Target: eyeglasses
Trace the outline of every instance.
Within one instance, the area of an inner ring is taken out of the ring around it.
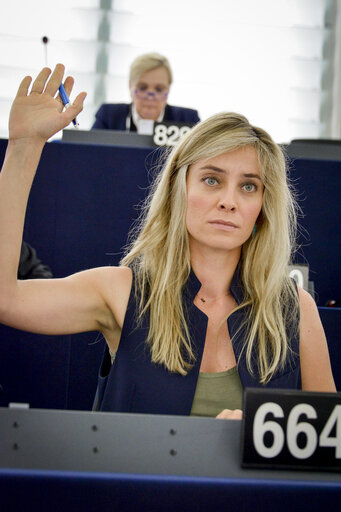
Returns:
[[[134,95],[140,99],[150,99],[158,101],[163,101],[167,99],[168,95],[168,90],[167,92],[161,91],[149,91],[147,90],[143,87],[137,87],[134,91]]]

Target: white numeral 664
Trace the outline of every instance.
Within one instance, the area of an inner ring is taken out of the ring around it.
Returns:
[[[317,414],[315,408],[309,404],[303,403],[295,405],[290,412],[287,420],[286,433],[278,422],[271,420],[264,421],[267,415],[272,414],[274,418],[284,418],[284,413],[282,407],[274,402],[268,402],[261,405],[255,414],[253,426],[253,443],[258,454],[265,458],[273,458],[280,454],[283,448],[286,439],[288,449],[292,456],[298,459],[306,459],[313,455],[318,444],[321,447],[335,447],[335,458],[341,458],[341,405],[336,405],[323,428],[319,437],[314,426],[306,421],[299,421],[302,414],[308,419],[317,419]],[[272,433],[272,445],[264,444],[264,437],[267,432]],[[299,446],[297,442],[299,434],[305,435],[305,443],[303,447]],[[330,435],[335,425],[335,437]]]

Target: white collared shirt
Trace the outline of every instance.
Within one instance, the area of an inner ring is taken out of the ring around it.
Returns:
[[[147,135],[151,135],[153,132],[154,124],[154,120],[150,120],[141,118],[137,112],[134,104],[132,104],[131,109],[131,113],[133,121],[137,129],[137,133]],[[126,120],[126,130],[128,131],[130,130],[131,120],[130,113]],[[157,122],[161,122],[163,120],[165,109],[163,109],[158,117]]]

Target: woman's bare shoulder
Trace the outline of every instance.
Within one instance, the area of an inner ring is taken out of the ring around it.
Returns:
[[[311,294],[302,288],[301,286],[297,285],[297,287],[300,303],[302,302],[303,306],[304,305],[316,306],[316,303],[314,299]]]
[[[309,292],[308,292],[299,286],[297,286],[298,291],[299,301],[301,312],[301,314],[308,314],[309,318],[312,315],[317,315],[318,317],[318,311],[316,303],[314,299]]]
[[[131,286],[132,282],[132,271],[129,267],[125,266],[110,266],[106,267],[101,267],[101,268],[111,282],[115,282],[118,285],[127,286]]]
[[[312,340],[319,340],[325,338],[324,333],[321,321],[319,315],[317,306],[315,301],[311,295],[306,291],[299,286],[298,287],[299,300],[300,308],[300,339],[301,343],[311,343]]]
[[[129,267],[123,266],[105,266],[101,267],[96,267],[82,272],[77,275],[88,275],[88,280],[93,278],[94,282],[98,282],[101,288],[105,284],[118,290],[122,287],[131,287],[132,281],[132,271]]]

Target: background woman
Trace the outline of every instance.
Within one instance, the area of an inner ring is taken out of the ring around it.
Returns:
[[[198,111],[192,109],[169,105],[167,101],[173,79],[171,67],[167,58],[157,53],[149,53],[138,56],[131,64],[129,78],[129,87],[132,104],[121,103],[113,104],[103,104],[96,113],[96,120],[91,129],[104,129],[141,132],[145,129],[142,125],[144,120],[172,122],[194,124],[199,121]]]

